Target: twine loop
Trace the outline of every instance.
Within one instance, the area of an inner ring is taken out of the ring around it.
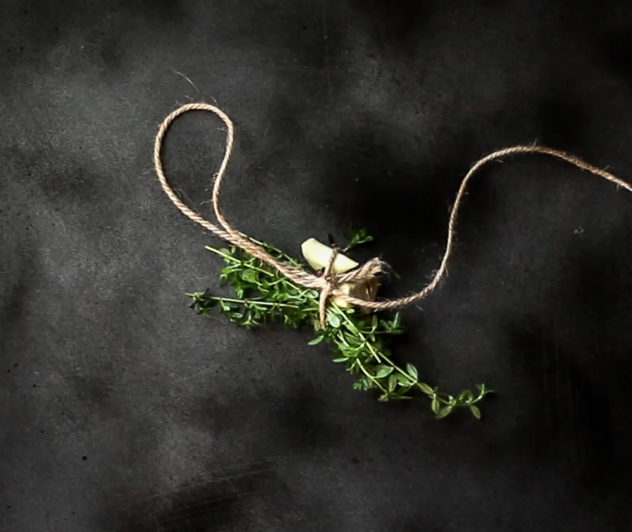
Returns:
[[[229,242],[274,268],[290,280],[304,287],[320,290],[319,305],[320,324],[324,327],[326,322],[326,306],[329,298],[334,295],[355,306],[374,311],[399,308],[416,303],[433,292],[447,275],[449,262],[455,245],[457,221],[467,186],[473,176],[487,163],[508,156],[519,154],[542,154],[557,158],[632,192],[632,185],[608,172],[592,165],[573,155],[544,146],[532,145],[518,145],[492,152],[475,162],[461,181],[449,218],[446,248],[439,267],[428,284],[416,293],[395,299],[376,301],[351,296],[339,290],[341,285],[352,282],[365,282],[381,275],[388,269],[387,263],[378,258],[371,259],[354,270],[341,274],[333,274],[332,269],[338,252],[335,248],[323,273],[319,276],[277,259],[271,255],[261,246],[236,229],[228,222],[221,209],[221,188],[233,147],[234,135],[234,124],[225,112],[213,105],[205,103],[191,103],[183,105],[172,112],[163,120],[156,135],[153,155],[155,170],[162,188],[170,200],[185,216],[219,237]],[[166,178],[162,162],[162,148],[165,135],[172,123],[183,113],[199,110],[210,112],[219,117],[226,126],[226,140],[225,151],[219,168],[215,176],[212,193],[212,205],[219,226],[212,223],[186,205],[174,191]]]

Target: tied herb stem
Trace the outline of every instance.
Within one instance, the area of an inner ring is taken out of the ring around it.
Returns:
[[[493,392],[483,384],[476,386],[476,393],[465,389],[454,397],[420,380],[418,370],[411,362],[401,366],[394,362],[385,340],[390,335],[401,335],[404,331],[399,313],[395,313],[390,319],[375,314],[369,315],[355,308],[343,308],[330,303],[327,312],[327,324],[324,330],[319,325],[319,292],[298,285],[287,279],[275,269],[236,247],[218,248],[207,246],[208,250],[222,257],[225,263],[220,275],[220,282],[233,287],[235,298],[212,295],[206,291],[187,294],[192,300],[191,307],[203,315],[209,315],[218,310],[233,323],[250,328],[277,321],[294,328],[311,326],[317,334],[308,344],[315,345],[325,342],[333,345],[335,356],[332,362],[344,364],[348,372],[356,377],[353,388],[360,390],[378,390],[380,401],[411,399],[413,392],[420,392],[430,400],[430,407],[437,418],[444,418],[459,408],[467,408],[476,419],[482,418],[478,405],[486,395]],[[373,239],[365,229],[352,233],[345,251]],[[256,240],[277,258],[299,267],[305,266],[275,247]]]

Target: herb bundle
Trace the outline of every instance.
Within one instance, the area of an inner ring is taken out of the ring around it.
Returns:
[[[249,328],[257,327],[270,322],[280,322],[294,328],[312,326],[316,335],[308,344],[330,343],[334,353],[333,362],[343,364],[348,372],[356,377],[353,387],[359,390],[378,390],[380,401],[410,399],[415,392],[420,392],[429,398],[431,408],[437,418],[444,418],[459,408],[466,408],[479,420],[482,414],[477,404],[492,391],[483,384],[476,386],[476,392],[465,390],[454,396],[440,391],[421,380],[417,369],[411,362],[401,366],[395,362],[387,345],[388,335],[399,335],[404,332],[399,313],[393,314],[389,319],[373,314],[367,314],[356,308],[344,308],[331,303],[328,307],[326,328],[321,328],[319,321],[319,292],[315,290],[299,286],[272,267],[236,247],[218,248],[207,246],[208,250],[222,257],[225,263],[220,275],[220,282],[232,286],[235,297],[214,296],[207,291],[188,294],[192,299],[191,306],[204,316],[218,311],[234,323]],[[274,246],[252,239],[276,258],[298,267],[306,267]],[[366,230],[357,230],[350,235],[345,251],[373,240]]]

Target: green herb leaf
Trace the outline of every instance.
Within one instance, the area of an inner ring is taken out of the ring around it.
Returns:
[[[418,378],[418,372],[416,368],[416,367],[409,363],[407,363],[406,366],[406,371],[415,382]]]
[[[452,412],[453,408],[450,404],[448,406],[441,408],[437,411],[436,416],[437,419],[441,419],[447,416]]]
[[[395,369],[391,366],[379,365],[376,369],[375,377],[379,379],[382,378],[389,376],[393,371]]]
[[[258,282],[257,281],[257,272],[253,270],[249,269],[250,270],[245,270],[241,271],[241,276],[242,280],[252,283]]]
[[[327,318],[328,324],[335,328],[339,328],[341,324],[341,320],[339,316],[332,312],[327,313]]]
[[[398,384],[398,381],[395,375],[391,374],[389,377],[388,382],[388,390],[389,392],[393,392],[396,388]]]
[[[320,343],[325,339],[324,335],[320,335],[315,338],[309,341],[308,344],[309,345],[316,345]]]
[[[439,400],[436,396],[434,397],[433,398],[431,404],[431,408],[434,413],[438,414],[441,408]]]

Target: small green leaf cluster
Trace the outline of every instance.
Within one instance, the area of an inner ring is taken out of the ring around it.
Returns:
[[[345,252],[362,244],[368,243],[374,240],[373,236],[369,234],[367,229],[361,228],[356,230],[351,227],[350,233],[347,239],[348,241],[347,245],[343,249]]]
[[[467,408],[478,420],[482,415],[477,404],[491,391],[483,385],[478,385],[476,394],[467,389],[455,396],[442,392],[420,380],[418,369],[410,363],[401,366],[394,362],[387,344],[388,336],[402,334],[404,330],[399,313],[395,313],[390,319],[374,314],[368,314],[356,308],[342,308],[330,303],[327,312],[327,325],[323,330],[320,326],[318,304],[319,295],[317,291],[299,286],[282,275],[275,269],[238,248],[216,248],[207,246],[208,250],[222,257],[225,263],[220,275],[220,283],[232,286],[234,297],[215,296],[206,291],[189,294],[192,299],[191,306],[204,316],[218,311],[234,323],[250,328],[273,322],[279,322],[292,327],[311,326],[317,334],[308,344],[315,345],[325,342],[335,347],[333,362],[345,365],[347,371],[355,376],[354,389],[379,391],[379,401],[410,399],[415,392],[420,392],[429,398],[431,408],[437,418],[444,418],[458,408]],[[278,259],[303,268],[302,264],[269,244],[257,241]],[[373,239],[364,229],[352,233],[345,250]]]
[[[318,309],[318,294],[316,290],[304,288],[294,283],[282,275],[275,269],[235,247],[225,248],[215,248],[207,245],[206,249],[220,255],[226,263],[220,274],[220,284],[233,287],[235,297],[211,296],[208,291],[189,294],[192,299],[192,306],[201,314],[209,314],[211,310],[216,308],[232,322],[250,328],[260,326],[268,322],[277,321],[289,326],[297,328],[312,321],[314,309]],[[268,251],[289,261],[280,251],[268,245]],[[293,265],[300,265],[292,260]]]

